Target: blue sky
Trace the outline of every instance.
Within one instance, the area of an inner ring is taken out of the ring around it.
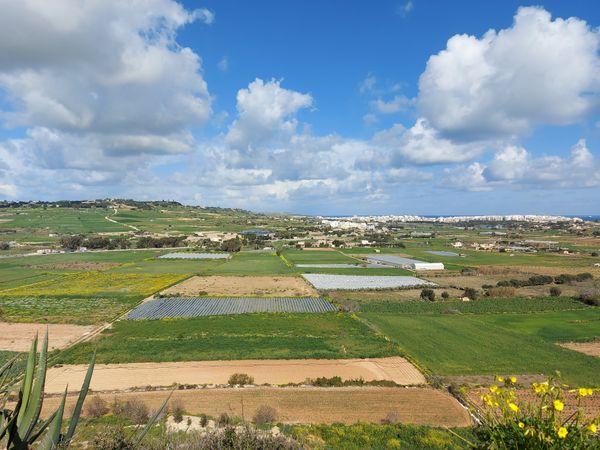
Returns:
[[[600,10],[593,1],[545,2],[533,5],[519,2],[333,1],[201,1],[146,0],[131,4],[116,1],[78,2],[70,0],[13,2],[0,0],[0,199],[46,199],[114,197],[179,200],[184,203],[315,214],[455,214],[516,213],[589,214],[600,213]]]

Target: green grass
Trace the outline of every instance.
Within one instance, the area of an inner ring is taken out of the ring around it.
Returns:
[[[561,372],[565,381],[572,384],[600,386],[600,359],[588,356],[562,348],[538,335],[527,334],[516,329],[506,328],[485,319],[491,316],[463,315],[403,315],[379,313],[363,313],[366,319],[377,326],[403,349],[406,353],[435,374],[442,375],[519,374],[541,374],[552,375],[557,369]],[[596,317],[596,313],[590,316],[588,309],[573,313],[573,317],[578,313],[582,320]],[[543,321],[544,314],[530,315],[531,319]],[[555,314],[551,314],[547,320],[548,326],[552,326]]]
[[[267,253],[261,253],[242,252],[234,254],[232,258],[224,263],[218,265],[208,272],[212,275],[278,275],[293,274],[292,270],[286,265],[281,258],[275,255]]]
[[[109,272],[116,273],[138,273],[142,274],[146,273],[151,274],[165,273],[182,274],[202,274],[207,273],[225,262],[218,260],[181,260],[159,259],[155,258],[138,262],[124,264],[109,270]]]
[[[287,250],[283,252],[283,256],[293,264],[357,264],[361,262],[356,259],[348,256],[336,250]]]
[[[109,321],[126,312],[142,299],[138,296],[131,297],[125,296],[114,296],[110,297],[0,297],[0,309],[2,313],[0,320],[10,322],[47,323],[64,323],[84,325],[94,324]]]
[[[527,314],[517,314],[493,316],[481,316],[477,318],[481,322],[511,330],[527,335],[540,337],[550,342],[584,341],[593,339],[600,336],[600,308],[587,307],[586,311],[570,311],[554,312],[535,315]]]
[[[593,310],[593,308],[573,299],[562,297],[558,298],[544,297],[526,298],[492,299],[487,298],[469,302],[455,301],[454,300],[433,302],[416,300],[396,301],[382,301],[372,300],[361,304],[361,310],[365,312],[372,312],[406,314],[442,314],[457,311],[462,314],[502,314],[552,311],[585,310]]]
[[[389,356],[397,354],[395,346],[372,332],[363,323],[345,314],[327,313],[323,314],[259,314],[204,317],[200,318],[154,321],[121,321],[105,332],[101,339],[93,343],[81,343],[58,356],[61,363],[86,363],[93,349],[97,348],[97,363],[110,363],[250,359],[332,358],[356,358]]]
[[[392,449],[396,448],[412,450],[455,450],[469,448],[464,441],[446,429],[430,427],[401,424],[382,425],[369,423],[357,423],[352,425],[336,424],[329,425],[319,424],[309,426],[299,425],[289,427],[290,434],[300,440],[306,440],[307,436],[315,436],[318,442],[323,442],[315,448],[331,450],[337,449],[354,450],[371,449],[375,450]],[[464,428],[451,430],[472,442],[476,439],[470,429]],[[284,428],[284,432],[288,432],[288,428]]]

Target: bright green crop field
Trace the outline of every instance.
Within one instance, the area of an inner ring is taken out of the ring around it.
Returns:
[[[489,315],[447,315],[371,313],[364,313],[364,317],[392,339],[409,355],[433,373],[439,375],[514,374],[540,374],[551,375],[560,370],[565,382],[574,384],[600,386],[600,359],[585,355],[559,347],[554,342],[586,338],[600,334],[600,309],[589,309],[556,313]]]
[[[346,314],[326,313],[322,314],[253,314],[153,321],[119,321],[96,342],[79,344],[59,355],[59,363],[85,363],[96,347],[98,363],[111,363],[245,359],[270,359],[323,358],[327,359],[379,357],[397,355],[396,346],[370,331],[366,325]]]

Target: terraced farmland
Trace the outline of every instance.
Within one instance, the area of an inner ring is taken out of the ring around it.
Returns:
[[[302,276],[318,290],[349,290],[372,289],[384,289],[423,286],[435,286],[435,284],[416,277],[408,276],[362,276],[319,274],[303,274]]]
[[[228,298],[170,298],[154,300],[142,304],[128,315],[128,319],[132,320],[141,319],[157,319],[181,317],[194,317],[237,314],[274,312],[299,313],[321,313],[337,310],[332,304],[321,298],[310,297],[304,298],[281,297],[277,298],[258,298],[248,297],[242,298],[230,297]]]

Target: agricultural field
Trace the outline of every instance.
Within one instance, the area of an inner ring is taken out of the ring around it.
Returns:
[[[400,313],[364,312],[364,317],[397,343],[405,354],[436,375],[525,374],[540,374],[551,375],[560,370],[564,381],[571,384],[600,386],[600,360],[568,350],[556,345],[557,341],[568,341],[600,335],[600,309],[589,308],[571,311],[518,314],[438,314],[411,312]]]
[[[244,296],[267,297],[306,297],[317,296],[316,290],[300,277],[270,276],[197,276],[188,279],[161,292],[161,295],[190,297],[201,296]]]
[[[303,274],[303,277],[314,286],[317,290],[363,290],[384,289],[403,288],[428,286],[433,284],[424,280],[410,276],[369,276],[347,275],[313,274]]]
[[[369,330],[367,326],[347,314],[335,313],[316,314],[258,314],[202,317],[198,318],[155,321],[119,321],[114,323],[111,329],[105,330],[97,341],[78,344],[58,355],[59,362],[66,364],[86,363],[93,349],[97,349],[97,363],[114,363],[247,359],[295,359],[318,358],[329,359],[398,356],[396,346]]]
[[[177,297],[147,301],[129,313],[128,319],[132,320],[141,319],[158,320],[156,319],[208,316],[259,313],[320,313],[336,311],[337,309],[330,303],[321,298],[308,297],[304,298],[293,298],[275,297],[271,298],[233,297],[213,298],[209,297],[201,298],[185,298]]]
[[[209,273],[216,275],[290,275],[294,272],[286,265],[282,259],[274,254],[267,253],[245,252],[236,253],[230,260],[213,268]]]

